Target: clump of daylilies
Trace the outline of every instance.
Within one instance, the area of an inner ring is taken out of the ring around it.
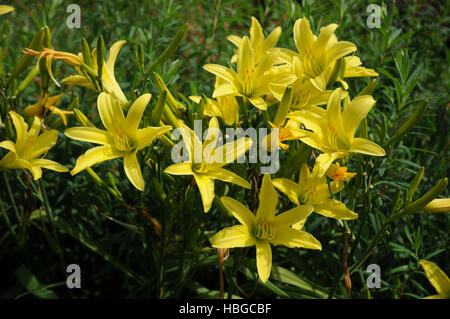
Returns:
[[[42,45],[38,48],[24,48],[23,54],[38,57],[36,68],[44,66],[53,82],[60,86],[52,70],[52,61],[58,60],[74,67],[77,73],[62,80],[60,84],[84,86],[98,93],[97,108],[104,129],[96,128],[79,109],[64,111],[55,106],[63,94],[52,95],[42,89],[40,101],[21,111],[26,117],[34,118],[30,131],[23,117],[14,111],[9,112],[16,129],[16,144],[9,140],[1,142],[0,146],[10,151],[0,161],[0,167],[4,169],[26,168],[36,180],[42,176],[41,167],[60,172],[70,171],[65,167],[42,156],[57,142],[57,131],[46,126],[43,120],[48,112],[60,115],[64,124],[68,125],[67,115],[73,115],[80,125],[68,128],[63,132],[67,138],[100,145],[90,148],[78,158],[70,173],[74,175],[86,170],[91,174],[90,168],[99,163],[122,157],[125,174],[133,186],[143,192],[145,184],[137,153],[148,147],[158,138],[166,145],[172,146],[169,133],[174,129],[179,129],[187,154],[185,161],[165,167],[165,174],[193,176],[203,204],[198,211],[209,212],[216,198],[241,223],[219,231],[209,240],[214,248],[226,248],[256,246],[256,261],[259,277],[265,283],[270,276],[272,263],[272,245],[282,245],[292,248],[321,249],[323,245],[311,234],[302,230],[309,215],[315,213],[325,217],[346,220],[356,219],[358,215],[335,197],[355,175],[342,165],[350,154],[357,153],[373,156],[385,156],[384,148],[356,134],[361,121],[365,119],[375,102],[369,89],[352,98],[349,93],[346,79],[352,77],[377,76],[375,71],[361,66],[361,60],[355,55],[356,45],[347,41],[339,41],[335,35],[336,23],[322,27],[318,35],[313,34],[307,18],[297,19],[293,29],[295,50],[275,47],[282,32],[279,26],[266,37],[258,21],[253,17],[249,37],[232,35],[227,39],[238,49],[230,59],[230,67],[214,64],[205,64],[204,69],[216,76],[213,97],[190,96],[201,117],[208,118],[209,128],[205,138],[198,136],[185,115],[185,106],[176,100],[156,73],[154,79],[161,96],[149,114],[152,118],[144,120],[144,112],[152,96],[148,93],[127,97],[115,77],[114,65],[124,40],[116,42],[109,51],[109,57],[105,60],[105,49],[102,41],[91,51],[86,41],[82,40],[82,52],[76,54],[54,50]],[[250,178],[235,173],[225,166],[245,155],[256,141],[246,137],[221,145],[219,132],[228,127],[249,127],[248,116],[251,112],[264,120],[266,128],[273,130],[264,138],[263,147],[268,152],[289,152],[292,141],[299,141],[317,150],[314,166],[302,163],[297,179],[264,175],[261,185],[253,185],[256,190],[260,187],[258,209],[254,213],[244,204],[231,197],[215,193],[215,180],[234,184],[246,189],[251,189]],[[294,207],[283,212],[278,211],[278,194],[285,194]]]

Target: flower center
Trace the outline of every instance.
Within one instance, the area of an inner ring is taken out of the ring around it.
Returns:
[[[203,163],[193,163],[192,166],[192,170],[197,173],[206,173],[208,171],[207,167],[208,169],[207,163],[201,162]]]
[[[311,204],[313,201],[313,197],[317,189],[317,186],[309,186],[307,190],[302,194],[299,197],[299,202],[302,204]]]
[[[254,71],[255,71],[253,67],[251,70],[247,69],[246,68],[245,73],[242,79],[243,83],[243,94],[246,96],[251,96],[253,93],[253,89]]]
[[[255,236],[260,239],[267,239],[269,240],[274,238],[275,236],[275,229],[272,222],[268,220],[262,220],[257,223],[255,231]]]
[[[301,61],[306,75],[311,78],[315,78],[317,76],[322,73],[323,69],[322,67],[317,61],[312,53],[312,51],[305,48],[305,51],[302,57]]]
[[[295,94],[293,98],[292,105],[293,105],[299,108],[307,106],[309,102],[311,91],[310,93],[310,89],[309,89],[306,91],[299,90],[297,94]]]
[[[127,136],[126,132],[122,130],[116,129],[114,136],[115,147],[120,151],[121,151],[127,152],[132,150],[136,147],[135,146],[132,140]]]
[[[329,123],[327,124],[328,128],[328,140],[331,145],[336,146],[337,146],[338,149],[342,149],[347,150],[351,147],[351,143],[344,137],[338,136],[338,133],[336,129]]]

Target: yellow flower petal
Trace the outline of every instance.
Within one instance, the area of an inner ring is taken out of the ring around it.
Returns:
[[[135,187],[141,191],[145,190],[144,189],[144,181],[143,179],[141,170],[135,153],[132,153],[125,156],[124,157],[124,166],[125,172],[127,176],[130,181]]]
[[[99,146],[88,150],[82,155],[77,159],[75,167],[71,170],[71,175],[74,175],[87,168],[102,162],[123,156],[123,154],[118,152],[114,152],[111,146]]]
[[[178,163],[170,166],[165,169],[164,172],[173,175],[191,175],[193,174],[192,170],[191,166],[192,167],[191,163]]]
[[[140,150],[152,144],[152,143],[155,139],[160,137],[171,130],[172,130],[172,126],[170,126],[164,125],[166,126],[156,127],[150,127],[150,126],[142,129],[138,129],[137,134],[137,139],[138,143],[137,150]]]
[[[214,181],[207,176],[203,174],[199,174],[193,173],[194,177],[200,193],[202,199],[204,211],[205,213],[209,212],[210,209],[215,195],[214,190]]]
[[[338,26],[337,24],[329,24],[329,25],[322,27],[320,30],[319,36],[318,36],[314,46],[314,50],[321,51],[325,51],[329,40],[334,33]]]
[[[272,182],[275,188],[276,188],[281,192],[285,194],[289,199],[297,205],[301,205],[298,199],[298,192],[297,194],[298,188],[298,184],[288,179],[284,178],[279,178],[281,179],[274,179]]]
[[[356,45],[350,42],[346,41],[339,41],[335,43],[332,46],[327,48],[327,58],[328,62],[334,61],[348,54],[357,50]]]
[[[119,104],[117,100],[110,95],[102,91],[98,97],[97,101],[97,105],[100,117],[103,124],[106,129],[110,132],[114,132],[116,128],[124,129],[125,119],[122,109]]]
[[[342,113],[342,118],[347,135],[349,139],[353,138],[354,134],[362,119],[364,119],[375,103],[375,101],[372,96],[368,95],[364,95],[362,96],[357,96],[347,105]]]
[[[219,166],[223,166],[236,160],[245,154],[249,150],[253,142],[251,138],[243,137],[235,141],[227,143],[217,148],[216,148],[215,152],[216,162]]]
[[[25,137],[27,133],[28,128],[28,124],[26,124],[23,118],[18,114],[16,112],[10,111],[9,113],[13,122],[16,132],[16,144],[17,146],[22,145],[25,139]]]
[[[314,207],[311,205],[301,205],[275,216],[273,220],[273,224],[277,229],[277,227],[286,226],[290,226],[299,222],[306,219],[313,211]]]
[[[224,196],[221,199],[221,200],[223,204],[232,215],[241,223],[250,227],[255,223],[256,219],[255,220],[255,215],[246,207],[239,202],[230,197]]]
[[[36,166],[30,166],[32,167],[27,167],[27,168],[31,173],[33,177],[34,180],[37,180],[41,178],[42,176],[42,169],[40,167]]]
[[[266,282],[270,276],[272,263],[272,251],[269,243],[259,239],[256,243],[256,257],[258,274],[262,282]]]
[[[282,28],[280,27],[276,27],[269,35],[264,41],[262,45],[262,50],[263,52],[269,50],[269,49],[274,47],[278,41],[279,38],[282,32]]]
[[[440,295],[450,297],[450,280],[447,276],[437,265],[432,262],[425,260],[421,260],[420,264],[424,270],[428,279],[438,293]]]
[[[66,136],[72,139],[93,143],[106,145],[107,144],[113,144],[114,140],[108,132],[92,127],[71,127],[73,128],[66,129],[64,133]]]
[[[74,75],[64,78],[61,82],[62,84],[69,85],[76,85],[89,88],[95,91],[96,89],[94,85],[87,79],[84,76],[80,75]]]
[[[269,241],[276,245],[283,245],[290,248],[298,247],[310,249],[314,249],[321,250],[322,248],[321,243],[309,233],[302,231],[296,230],[287,226],[282,227],[277,227],[276,230],[275,237]]]
[[[67,172],[70,170],[69,169],[62,165],[54,161],[46,159],[35,159],[31,161],[30,162],[32,166],[37,166],[39,167],[48,169],[59,172]]]
[[[228,227],[215,234],[210,240],[212,247],[219,248],[226,248],[245,247],[252,246],[256,244],[254,237],[250,235],[249,231],[247,226],[243,225],[235,225],[237,226]]]
[[[259,109],[262,110],[267,110],[267,105],[263,98],[262,98],[259,96],[250,96],[252,97],[248,97],[248,99],[252,105],[253,105]]]
[[[14,10],[14,7],[7,5],[0,5],[0,15],[8,13]]]
[[[216,98],[224,96],[230,96],[228,95],[234,96],[239,94],[234,85],[227,83],[225,83],[215,88],[214,92],[213,93],[213,98]]]
[[[302,54],[308,49],[309,49],[313,46],[314,36],[311,31],[310,26],[308,19],[304,18],[296,20],[296,21],[294,25],[293,34],[296,47],[299,53]]]
[[[315,163],[313,171],[313,174],[317,174],[319,177],[325,175],[329,167],[336,159],[344,157],[347,154],[340,152],[336,152],[332,153],[323,153],[318,156]]]
[[[259,22],[255,17],[251,17],[251,19],[250,36],[251,42],[254,47],[256,47],[256,45],[260,45],[263,41],[264,40],[264,36],[262,28]]]
[[[237,79],[235,72],[231,69],[221,65],[215,64],[207,64],[203,66],[205,70],[223,79],[229,83],[233,83],[238,80]]]
[[[251,189],[251,185],[244,179],[238,175],[228,170],[226,170],[222,168],[217,168],[215,169],[209,170],[206,174],[211,178],[220,180],[226,182],[232,183],[247,189]]]
[[[151,94],[146,93],[142,95],[134,101],[127,114],[126,121],[126,130],[130,132],[137,131],[140,122],[143,114],[151,98]]]
[[[352,152],[375,156],[385,156],[386,154],[385,150],[374,142],[361,138],[355,138],[352,140],[352,144],[350,150]]]
[[[247,72],[251,72],[254,68],[255,65],[254,52],[248,37],[244,36],[242,40],[238,49],[237,58],[237,68],[238,74],[240,79],[245,79],[246,75],[248,76]]]
[[[12,152],[16,152],[16,148],[14,143],[13,142],[9,140],[5,140],[5,141],[0,142],[0,147],[8,150]]]
[[[315,212],[324,216],[337,219],[348,220],[358,218],[358,214],[355,213],[349,209],[341,202],[334,199],[327,199],[317,204],[314,204],[314,210]]]
[[[45,131],[35,139],[33,147],[28,151],[32,152],[27,154],[27,158],[35,158],[40,156],[46,152],[52,147],[55,145],[58,137],[58,132],[55,130],[47,130],[49,131]]]
[[[108,68],[112,75],[114,75],[114,67],[117,57],[118,54],[121,48],[126,42],[125,40],[121,40],[116,42],[111,46],[109,53],[109,56],[105,64],[107,68]]]
[[[256,218],[258,221],[263,220],[272,220],[275,214],[276,207],[278,203],[278,197],[276,192],[274,188],[269,174],[265,174],[263,178],[262,185],[259,196],[259,206],[256,214]]]
[[[425,211],[433,213],[448,212],[450,212],[450,198],[437,198],[435,199],[434,199],[426,205],[423,209]]]

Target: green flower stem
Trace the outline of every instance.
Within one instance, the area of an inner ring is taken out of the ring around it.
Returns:
[[[8,195],[10,199],[14,209],[16,216],[18,224],[19,226],[20,222],[20,218],[18,209],[13,195],[11,189],[9,181],[5,172],[3,175],[7,189]]]
[[[51,227],[51,231],[55,240],[57,252],[59,256],[62,269],[65,269],[66,265],[67,265],[65,261],[64,255],[57,234],[55,224],[55,220],[54,216],[53,211],[48,200],[47,193],[46,194],[45,184],[41,178],[38,182],[38,183],[42,192],[42,195],[44,203],[45,209],[49,218]]]

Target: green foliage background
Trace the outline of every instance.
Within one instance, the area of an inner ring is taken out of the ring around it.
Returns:
[[[156,69],[172,92],[182,103],[189,104],[183,96],[206,94],[211,97],[215,78],[201,68],[206,62],[227,65],[235,47],[225,39],[229,34],[248,35],[251,16],[256,16],[267,33],[280,24],[284,30],[277,46],[293,48],[292,30],[295,20],[304,15],[309,18],[313,32],[330,23],[340,24],[336,33],[340,39],[355,43],[364,66],[375,70],[380,74],[373,95],[377,103],[368,116],[369,137],[381,145],[407,120],[423,100],[429,101],[429,107],[423,117],[379,164],[369,157],[351,159],[348,166],[359,174],[340,195],[345,204],[361,215],[366,212],[368,217],[361,230],[361,237],[348,266],[357,265],[351,274],[353,298],[421,298],[435,293],[418,264],[419,259],[431,259],[448,274],[450,216],[446,214],[428,214],[418,211],[403,217],[387,227],[375,248],[367,254],[368,245],[393,210],[393,200],[397,195],[404,204],[423,195],[442,178],[448,176],[448,115],[450,78],[448,68],[450,58],[449,41],[450,6],[443,1],[379,1],[382,9],[381,28],[369,29],[366,24],[368,2],[364,1],[246,1],[165,1],[79,1],[82,17],[80,30],[66,27],[68,1],[18,1],[9,4],[15,7],[15,12],[0,17],[1,45],[4,51],[3,69],[10,72],[39,27],[48,25],[52,33],[52,46],[59,51],[80,52],[80,38],[85,37],[93,48],[97,38],[102,33],[107,48],[120,39],[128,40],[116,62],[116,77],[128,98],[140,92],[143,80],[135,59],[137,43],[144,47],[146,65],[155,60],[168,45],[179,28],[187,22],[189,28],[186,38],[172,58]],[[106,181],[110,172],[125,202],[118,200],[84,173],[75,176],[45,171],[40,184],[32,184],[22,172],[2,173],[0,179],[0,295],[4,298],[60,297],[65,298],[115,297],[130,298],[218,297],[219,277],[217,251],[211,248],[207,239],[217,231],[236,222],[214,206],[208,214],[203,214],[200,196],[190,178],[163,175],[161,171],[170,164],[170,153],[157,143],[140,160],[146,182],[146,192],[139,192],[126,179],[119,159],[94,166],[95,172]],[[226,296],[261,298],[326,298],[333,287],[337,288],[333,297],[347,298],[343,280],[338,280],[342,272],[345,224],[316,214],[309,218],[305,228],[323,244],[322,252],[278,247],[274,250],[274,270],[268,283],[257,282],[254,248],[233,249],[224,264]],[[87,149],[86,144],[67,139],[60,130],[59,143],[51,151],[50,158],[72,168],[77,157]],[[78,96],[81,109],[95,123],[101,123],[94,113],[97,94],[87,89],[63,86],[62,109]],[[10,97],[13,108],[19,112],[39,99],[39,84],[35,80],[16,98]],[[66,266],[73,263],[80,265],[82,273],[82,289],[66,289]],[[380,265],[382,278],[381,289],[367,289],[365,268],[372,263]],[[230,194],[253,207],[252,197],[238,187],[216,183],[216,194]],[[354,96],[371,81],[368,77],[349,80],[350,95]],[[75,73],[70,66],[54,63],[54,74],[57,79]],[[415,193],[408,193],[411,182],[421,167],[425,168],[424,176]],[[361,223],[359,218],[348,222],[351,248]],[[156,104],[158,92],[152,84],[148,89],[153,95],[151,106]],[[162,225],[162,234],[155,232],[155,219]],[[233,164],[233,172],[245,171],[245,167]],[[152,177],[159,182],[163,189],[157,192]],[[62,91],[52,84],[50,92],[57,94]],[[298,175],[298,167],[284,173]],[[49,222],[46,215],[53,215],[57,221]],[[288,152],[293,152],[299,145],[292,145]],[[449,197],[448,188],[441,196]],[[5,130],[0,127],[0,141]],[[69,126],[76,123],[71,117]]]

